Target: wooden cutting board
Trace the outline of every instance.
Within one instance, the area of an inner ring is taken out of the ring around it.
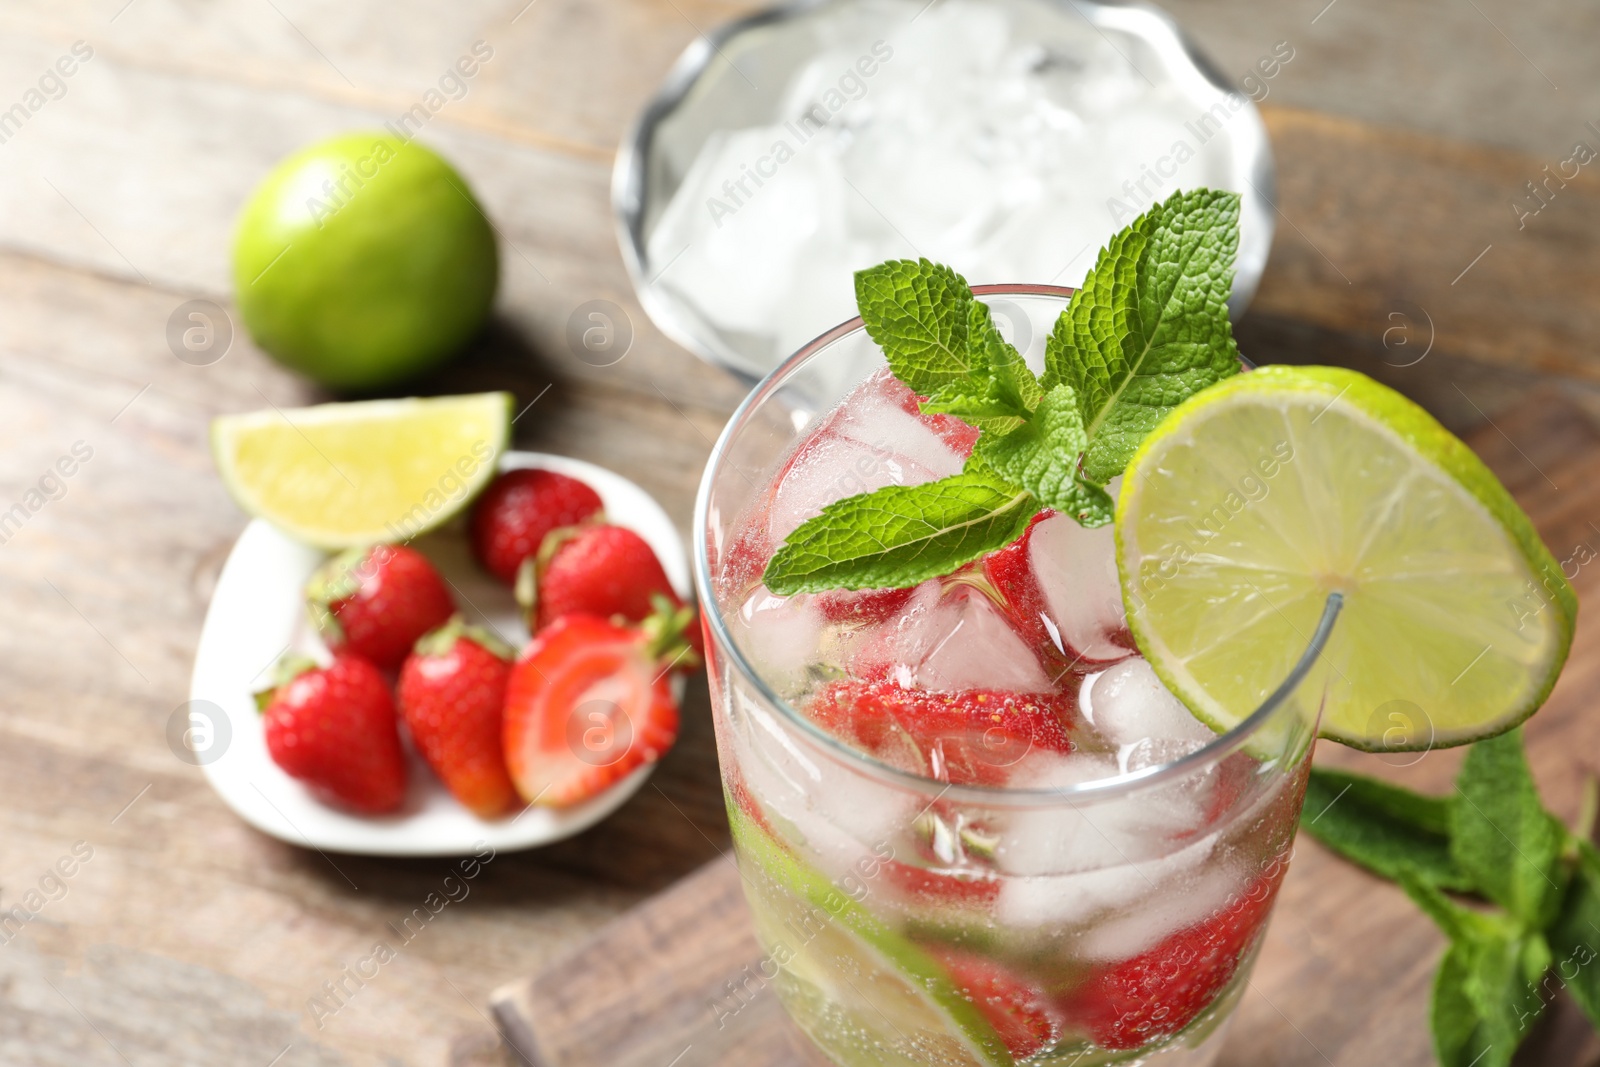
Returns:
[[[761,1067],[816,1067],[821,1061],[789,1023],[756,966],[760,957],[731,856],[724,856],[613,922],[577,952],[529,979],[499,989],[493,999],[493,1011],[506,1043],[532,1067],[700,1067],[717,1063]],[[1421,1067],[1432,1062],[1426,1019],[1429,988],[1443,940],[1397,889],[1341,861],[1302,835],[1261,956],[1220,1062],[1225,1066]],[[1586,414],[1558,396],[1540,394],[1468,441],[1517,496],[1570,576],[1586,604],[1600,582],[1600,433]],[[1528,752],[1548,804],[1569,822],[1576,814],[1582,778],[1600,769],[1600,714],[1592,707],[1600,674],[1600,629],[1581,619],[1570,662],[1548,705],[1527,726]],[[1572,1004],[1560,1000],[1519,1055],[1518,1063],[1572,1066],[1596,1063],[1600,1045]],[[1460,760],[1460,750],[1406,757],[1407,767],[1324,743],[1316,756],[1321,764],[1351,767],[1425,790],[1446,791]]]

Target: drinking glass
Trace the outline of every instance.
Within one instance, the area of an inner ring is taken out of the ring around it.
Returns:
[[[856,318],[815,339],[760,383],[734,415],[715,447],[700,489],[695,518],[695,575],[707,636],[707,660],[720,763],[740,870],[763,955],[760,967],[791,1017],[828,1059],[840,1065],[1096,1064],[1153,1062],[1165,1067],[1201,1067],[1213,1061],[1249,973],[1290,855],[1325,686],[1316,662],[1341,606],[1333,594],[1295,669],[1232,729],[1187,754],[1109,777],[1026,788],[941,782],[907,772],[844,744],[790,704],[757,656],[737,643],[718,584],[742,515],[771,488],[781,461],[845,395],[885,361]],[[1006,337],[1038,368],[1047,336],[1072,291],[1048,286],[976,287]],[[944,738],[945,753],[993,767],[995,780],[1030,756],[1028,744],[993,731]],[[838,495],[851,495],[852,469],[842,468]]]

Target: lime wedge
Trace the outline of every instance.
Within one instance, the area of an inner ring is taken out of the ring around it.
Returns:
[[[1344,605],[1318,667],[1327,677],[1321,735],[1366,750],[1408,750],[1465,743],[1504,732],[1531,715],[1546,698],[1569,651],[1577,609],[1576,597],[1526,516],[1480,460],[1420,407],[1359,373],[1335,368],[1273,366],[1242,374],[1202,391],[1171,412],[1143,443],[1124,476],[1116,519],[1116,540],[1124,601],[1135,640],[1165,684],[1211,727],[1225,731],[1253,711],[1290,672],[1315,630],[1329,592],[1343,592]]]
[[[380,400],[261,411],[220,417],[212,422],[212,449],[220,476],[237,503],[248,513],[267,519],[295,539],[327,549],[404,540],[442,524],[463,509],[495,474],[497,458],[510,438],[511,394],[497,392],[427,399]]]
[[[1011,1067],[1013,1060],[1002,1041],[975,1006],[956,989],[940,964],[868,911],[820,872],[799,860],[732,804],[730,824],[740,854],[741,874],[760,937],[779,971],[774,981],[790,1017],[836,1062],[846,1067]]]

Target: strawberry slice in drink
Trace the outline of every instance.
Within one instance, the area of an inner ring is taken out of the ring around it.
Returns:
[[[884,623],[895,617],[910,601],[916,592],[916,587],[895,589],[833,590],[816,595],[816,605],[826,622],[853,625],[872,625]]]
[[[1048,508],[1036,514],[1022,536],[1003,548],[988,554],[981,562],[981,575],[1005,609],[1007,619],[1047,665],[1055,666],[1054,674],[1070,664],[1063,650],[1060,635],[1046,608],[1043,595],[1030,562],[1031,535],[1040,523],[1057,513]]]
[[[931,907],[953,907],[965,910],[991,910],[1000,893],[1001,881],[988,871],[919,866],[891,859],[882,865],[882,876],[908,904]]]
[[[953,451],[964,458],[971,454],[979,436],[979,430],[956,416],[945,414],[922,414],[921,403],[925,398],[918,397],[910,388],[888,373],[883,373],[883,378],[873,383],[879,395],[893,403],[903,411],[916,417],[929,428]]]
[[[1138,653],[1122,612],[1110,526],[1086,530],[1070,517],[1047,509],[1036,515],[1021,538],[983,558],[980,572],[1004,607],[1012,624],[1056,675],[1064,668],[1088,672]]]
[[[1179,1033],[1210,1006],[1233,979],[1266,922],[1287,865],[1281,859],[1273,862],[1223,909],[1199,923],[1174,934],[1141,954],[1099,970],[1057,1002],[1069,1028],[1085,1033],[1103,1048],[1120,1051],[1139,1048]]]
[[[956,989],[978,1009],[1005,1045],[1014,1060],[1023,1061],[1054,1046],[1060,1038],[1062,1031],[1060,1015],[1043,993],[1004,965],[988,957],[956,948],[927,946],[927,951],[944,966]]]
[[[1072,709],[1069,698],[1056,694],[1021,694],[989,689],[972,689],[944,692],[908,689],[888,681],[833,681],[818,693],[805,710],[813,720],[843,740],[896,767],[952,784],[1003,784],[1010,768],[1036,747],[1064,753],[1074,750],[1068,727]]]

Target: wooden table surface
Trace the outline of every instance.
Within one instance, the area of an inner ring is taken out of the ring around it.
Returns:
[[[244,520],[216,481],[206,447],[207,422],[216,414],[323,399],[238,336],[222,361],[201,368],[177,360],[165,340],[169,315],[191,298],[229,304],[227,260],[232,214],[270,164],[303,143],[402,114],[477,40],[494,50],[463,98],[441,107],[421,134],[462,168],[501,230],[504,278],[495,327],[462,364],[424,386],[435,393],[507,387],[535,406],[517,423],[518,444],[575,455],[620,470],[657,496],[686,533],[697,474],[742,386],[663,339],[637,307],[616,250],[607,198],[613,147],[642,103],[695,33],[746,8],[710,0],[537,0],[315,4],[284,0],[13,0],[0,11],[0,112],[79,42],[93,54],[0,145],[0,513],[16,502],[40,503],[0,547],[0,908],[43,894],[35,921],[0,946],[0,1065],[502,1063],[485,1010],[490,990],[568,951],[608,918],[701,865],[727,843],[702,680],[691,689],[682,740],[638,798],[594,831],[549,849],[495,858],[471,890],[327,1019],[307,1007],[440,883],[445,863],[339,857],[338,864],[247,829],[166,745],[167,724],[182,702],[211,585]],[[1481,426],[1541,388],[1600,411],[1600,182],[1586,169],[1523,230],[1507,206],[1525,182],[1570,153],[1570,144],[1518,141],[1518,112],[1483,114],[1497,148],[1458,139],[1470,121],[1399,129],[1380,94],[1354,94],[1340,115],[1275,103],[1315,104],[1317,78],[1337,97],[1341,53],[1387,46],[1381,27],[1307,9],[1281,34],[1272,14],[1253,24],[1242,0],[1227,10],[1226,69],[1242,68],[1287,32],[1307,58],[1302,88],[1287,87],[1265,107],[1279,165],[1281,214],[1271,262],[1255,304],[1236,332],[1255,361],[1343,362],[1414,394],[1459,431]],[[626,359],[602,370],[579,361],[563,340],[568,315],[591,298],[622,305],[638,335]],[[1508,80],[1529,122],[1557,131],[1543,83],[1471,16],[1495,59],[1465,81]],[[1338,1006],[1297,997],[1274,1007],[1246,1002],[1244,1025],[1337,1032]],[[1539,751],[1556,805],[1570,809],[1583,751]],[[40,480],[74,445],[93,454],[63,483]],[[1484,20],[1527,40],[1504,5],[1484,3]],[[1585,63],[1559,64],[1534,47],[1542,67],[1579,80]],[[1292,875],[1278,928],[1290,937],[1297,884]],[[1421,25],[1422,4],[1394,7],[1396,24]],[[1185,4],[1179,14],[1207,21],[1224,3]],[[1264,971],[1257,984],[1298,983],[1305,975]],[[76,849],[81,860],[65,880],[50,873]],[[1600,137],[1573,120],[1568,139]]]

